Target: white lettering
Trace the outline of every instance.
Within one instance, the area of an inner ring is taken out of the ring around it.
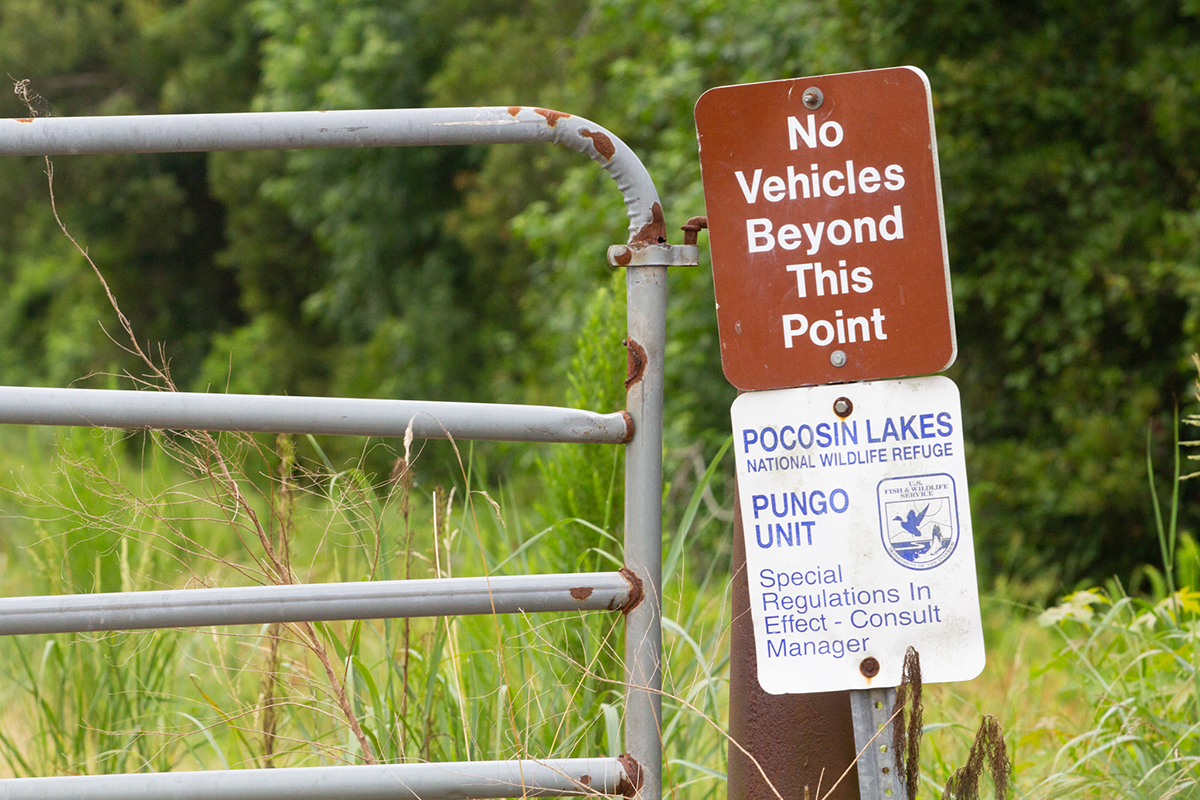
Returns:
[[[797,280],[798,296],[804,299],[807,295],[804,274],[808,270],[813,269],[813,263],[806,263],[804,264],[791,264],[786,266],[787,271],[796,273]]]
[[[799,228],[792,224],[786,224],[780,227],[777,237],[777,240],[780,247],[786,250],[793,250],[799,247],[801,243],[801,233]]]
[[[859,172],[858,179],[858,185],[864,193],[873,193],[878,191],[880,182],[880,174],[877,169],[870,167],[865,167]]]
[[[769,219],[762,218],[758,219],[748,219],[746,223],[748,242],[748,249],[750,253],[771,251],[775,245],[775,239],[771,232],[773,225]]]
[[[830,223],[826,232],[829,242],[834,245],[840,246],[846,244],[850,239],[852,234],[850,224],[844,220],[839,219]],[[842,230],[843,234],[835,234],[835,230]]]
[[[871,319],[874,325],[876,339],[888,339],[887,334],[884,333],[882,329],[882,322],[884,321],[885,317],[879,308],[874,308]]]
[[[782,319],[784,330],[784,338],[785,348],[790,349],[793,347],[793,341],[796,337],[804,334],[808,328],[808,323],[806,317],[800,314],[789,314],[783,315]]]
[[[856,218],[854,223],[855,231],[855,240],[860,244],[863,240],[863,229],[866,228],[869,236],[869,240],[873,242],[877,240],[877,232],[875,219],[871,217]]]
[[[873,287],[873,282],[870,276],[870,268],[860,267],[852,270],[851,274],[851,278],[853,282],[853,288],[856,293],[868,293]]]
[[[828,320],[818,320],[811,324],[809,332],[809,336],[813,343],[818,346],[826,346],[833,342],[835,334],[834,327]],[[818,329],[822,328],[826,331],[826,335],[818,335]]]
[[[814,282],[818,296],[825,296],[825,286],[829,287],[831,295],[838,295],[837,271],[833,270],[824,270],[821,265],[821,262],[815,262],[814,275]]]
[[[822,124],[820,131],[820,137],[821,143],[828,147],[835,147],[840,144],[843,139],[843,128],[836,122],[831,120]]]
[[[784,199],[786,195],[786,187],[782,178],[775,176],[770,176],[763,184],[763,196],[770,202],[778,202]]]
[[[894,214],[885,216],[880,220],[879,227],[880,234],[885,240],[892,241],[904,238],[901,205],[894,205]],[[891,232],[887,229],[891,223]]]
[[[839,186],[835,190],[831,185],[831,179],[836,177],[837,180],[844,180],[843,174],[836,170],[831,170],[825,173],[822,179],[822,184],[827,196],[835,197],[839,196],[845,192],[845,185]]]
[[[797,133],[809,149],[815,149],[817,145],[815,131],[815,115],[809,114],[807,118],[807,130],[804,128],[796,117],[788,116],[788,126],[790,149],[794,150],[798,149]]]
[[[825,223],[823,222],[818,222],[815,231],[812,228],[809,223],[803,223],[804,232],[807,236],[810,243],[810,247],[806,254],[812,255],[816,253],[819,249]]]
[[[756,200],[762,170],[758,169],[754,172],[752,184],[748,186],[742,171],[736,171],[735,175],[744,194],[747,204],[753,204]]]
[[[796,184],[801,183],[804,198],[810,198],[810,186],[808,176],[802,173],[797,173],[792,165],[787,167],[789,199],[793,200],[797,199]]]

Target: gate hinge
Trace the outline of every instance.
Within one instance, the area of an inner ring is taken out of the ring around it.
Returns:
[[[611,266],[618,267],[643,266],[665,266],[670,267],[697,266],[699,262],[699,248],[697,242],[698,231],[707,228],[707,217],[692,217],[681,228],[685,233],[685,241],[683,245],[658,244],[654,243],[627,245],[613,245],[608,250],[608,260]]]

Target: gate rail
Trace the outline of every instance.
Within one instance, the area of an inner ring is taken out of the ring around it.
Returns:
[[[609,264],[626,269],[629,364],[626,410],[611,414],[538,406],[136,391],[0,387],[0,423],[327,434],[400,437],[411,427],[414,437],[625,444],[625,567],[618,572],[184,590],[0,599],[0,635],[394,617],[616,609],[624,613],[625,754],[618,758],[492,761],[0,779],[0,798],[191,799],[301,800],[305,798],[492,798],[599,793],[658,800],[661,796],[661,545],[663,371],[667,266],[696,265],[698,247],[667,245],[664,216],[654,184],[638,158],[618,137],[587,119],[537,107],[464,108],[60,118],[0,120],[0,156],[487,144],[538,142],[559,144],[583,152],[610,172],[623,196],[629,219],[629,242],[609,248]]]

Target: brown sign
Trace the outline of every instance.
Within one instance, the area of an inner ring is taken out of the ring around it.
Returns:
[[[744,391],[927,374],[943,370],[953,362],[956,349],[930,90],[926,75],[916,68],[903,67],[710,89],[699,99],[695,112],[710,237],[723,369],[729,381]]]

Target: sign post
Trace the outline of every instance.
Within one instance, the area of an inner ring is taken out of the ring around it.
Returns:
[[[879,725],[889,717],[907,646],[918,650],[925,682],[964,680],[977,676],[984,662],[957,388],[945,377],[882,380],[934,373],[948,368],[957,354],[929,81],[920,69],[905,67],[712,89],[695,106],[724,373],[742,392],[732,408],[737,474],[733,664],[731,668],[731,734],[756,757],[771,749],[770,736],[805,742],[804,752],[785,753],[783,766],[762,765],[767,777],[787,797],[830,788],[854,756],[875,735],[873,751],[892,737]],[[898,776],[873,752],[858,762],[858,781],[843,781],[831,797],[882,799],[904,791]],[[731,749],[728,794],[734,800],[770,796],[765,783]],[[799,737],[760,728],[790,713]]]

